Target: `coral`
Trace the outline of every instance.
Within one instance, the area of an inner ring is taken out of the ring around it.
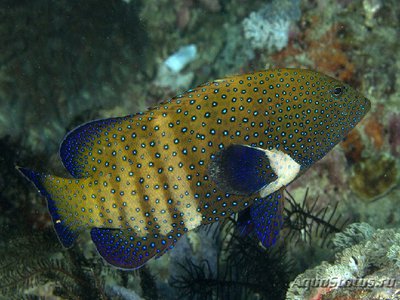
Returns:
[[[360,132],[358,128],[354,128],[354,129],[350,131],[343,141],[340,144],[344,151],[346,158],[351,162],[356,162],[360,161],[362,157],[362,153],[365,148],[364,142],[362,141],[362,137]]]
[[[186,46],[181,47],[175,52],[166,59],[159,67],[158,71],[157,76],[154,81],[154,85],[162,88],[169,89],[172,91],[178,91],[183,89],[187,89],[194,77],[194,73],[189,71],[185,73],[181,72],[184,67],[196,58],[197,54],[197,48],[195,44],[191,44]]]
[[[365,132],[371,140],[373,145],[376,150],[380,150],[382,147],[384,143],[384,127],[382,123],[381,124],[383,107],[379,105],[377,111],[370,115],[364,122],[364,130]]]
[[[396,267],[400,269],[400,233],[396,233],[395,236],[393,243],[393,244],[389,249],[386,255],[388,259],[392,261],[396,266]]]
[[[398,74],[400,65],[392,62],[396,61],[399,51],[399,42],[397,29],[400,23],[398,16],[400,12],[400,7],[397,1],[393,0],[381,1],[383,0],[364,0],[361,2],[352,1],[348,11],[343,13],[342,19],[347,25],[347,32],[351,34],[347,37],[347,43],[350,47],[348,53],[352,61],[357,67],[357,76],[366,95],[376,104],[381,103],[390,112],[398,112],[399,103],[398,100],[400,95]],[[355,15],[354,10],[359,10],[361,13]]]
[[[373,200],[377,197],[381,196],[390,191],[393,187],[397,185],[398,180],[397,176],[398,174],[396,161],[388,155],[382,154],[368,159],[363,159],[356,164],[353,165],[352,170],[352,174],[350,180],[350,186],[354,192],[355,192],[363,199],[369,201]]]
[[[194,78],[194,73],[189,71],[185,73],[177,73],[173,71],[164,64],[161,64],[158,71],[157,76],[153,83],[155,87],[162,88],[172,92],[172,94],[178,92],[178,91],[182,92],[187,89],[190,85]]]
[[[243,20],[242,24],[245,38],[249,40],[253,49],[263,49],[272,52],[276,50],[281,50],[288,44],[289,34],[289,28],[291,23],[299,19],[300,15],[300,1],[296,0],[290,0],[288,1],[273,1],[266,5],[256,12],[252,12],[249,17]]]
[[[138,295],[133,291],[117,285],[112,285],[107,287],[107,294],[113,299],[115,298],[125,300],[144,300],[144,298],[143,298]],[[151,298],[154,299],[156,298]]]
[[[397,283],[399,279],[398,254],[400,247],[400,231],[392,229],[376,230],[364,224],[353,224],[350,229],[338,234],[336,241],[341,241],[338,243],[340,251],[336,255],[336,259],[334,263],[323,262],[318,266],[303,273],[297,276],[295,280],[291,283],[286,296],[288,300],[301,299],[374,299],[378,292],[393,297],[399,287]],[[350,246],[344,249],[342,248],[347,242]]]
[[[310,59],[314,62],[313,67],[323,72],[331,75],[343,81],[349,82],[352,78],[355,71],[355,66],[349,59],[343,44],[339,38],[341,25],[340,24],[336,24],[322,36],[318,39],[315,39],[309,36],[307,54]]]
[[[340,9],[340,5],[332,5],[332,3],[319,2],[320,7],[307,7],[310,9],[303,9],[304,14],[298,28],[294,29],[289,40],[288,47],[278,53],[272,55],[269,61],[270,64],[281,66],[299,66],[316,69],[329,75],[347,82],[354,82],[355,79],[353,75],[356,73],[356,66],[351,55],[352,50],[355,46],[351,39],[348,19],[342,18],[336,18],[332,19],[331,15],[339,14]],[[309,2],[305,5],[312,5]]]
[[[197,54],[197,48],[195,44],[191,44],[186,46],[181,47],[164,61],[164,64],[172,71],[176,73],[179,73],[185,66],[196,58]]]
[[[375,232],[375,230],[372,226],[367,223],[354,223],[347,226],[343,231],[336,234],[332,240],[332,242],[337,250],[343,250],[354,245],[366,240],[370,239]]]
[[[149,0],[144,2],[139,13],[148,34],[148,54],[155,58],[147,62],[146,69],[146,74],[150,77],[152,84],[156,83],[155,88],[149,88],[149,97],[161,99],[172,96],[181,91],[190,87],[190,82],[194,81],[191,85],[195,85],[205,82],[211,78],[216,78],[239,72],[242,67],[247,67],[254,54],[253,50],[239,37],[243,36],[240,20],[249,13],[251,7],[257,5],[244,5],[237,0],[223,2],[216,0],[176,0],[172,1],[166,0]],[[190,44],[196,44],[198,51],[197,59],[188,66],[186,71],[178,75],[170,72],[164,67],[162,62],[171,54],[181,47]],[[209,10],[212,14],[211,18]]]
[[[365,13],[365,22],[366,26],[371,27],[373,26],[376,21],[375,18],[375,16],[377,13],[382,7],[382,1],[380,0],[365,0],[362,2]]]
[[[288,33],[290,24],[288,20],[278,19],[273,22],[266,22],[261,14],[256,12],[252,12],[250,16],[243,21],[244,33],[246,39],[250,40],[251,46],[255,49],[262,49],[281,50],[287,45],[288,41]]]
[[[234,74],[239,71],[237,69],[246,71],[247,69],[248,62],[255,58],[254,50],[241,40],[236,38],[242,34],[242,28],[238,25],[230,25],[226,27],[226,42],[220,52],[216,58],[215,67],[218,70],[223,70],[227,74]]]

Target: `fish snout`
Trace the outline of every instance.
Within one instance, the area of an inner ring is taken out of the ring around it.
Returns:
[[[367,112],[370,110],[371,106],[371,101],[369,99],[365,98],[364,99],[364,108],[366,111]]]

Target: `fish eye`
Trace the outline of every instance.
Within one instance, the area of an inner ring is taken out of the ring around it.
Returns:
[[[331,92],[332,92],[333,96],[338,97],[342,95],[344,88],[341,86],[335,86]]]

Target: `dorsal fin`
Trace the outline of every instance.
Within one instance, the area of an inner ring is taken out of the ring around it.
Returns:
[[[60,155],[64,165],[74,178],[85,178],[95,174],[93,168],[99,165],[95,162],[98,158],[97,150],[101,149],[103,157],[109,157],[116,147],[107,147],[111,140],[113,135],[117,137],[111,142],[118,142],[118,139],[124,134],[133,135],[133,130],[137,130],[137,138],[147,138],[149,133],[141,128],[156,124],[158,119],[161,127],[164,121],[161,117],[165,117],[169,114],[174,115],[178,107],[183,107],[191,102],[206,96],[216,89],[223,88],[228,88],[223,83],[226,81],[233,82],[237,79],[233,77],[218,80],[213,82],[208,82],[193,89],[187,91],[155,106],[147,110],[146,112],[119,118],[112,118],[93,121],[78,127],[66,135],[60,147]],[[131,126],[132,132],[126,127]],[[149,123],[150,120],[155,123]]]
[[[80,178],[89,177],[92,172],[92,168],[93,164],[89,161],[89,154],[93,149],[95,143],[100,144],[105,142],[106,135],[103,133],[110,131],[116,124],[120,123],[123,118],[111,118],[109,119],[105,119],[93,121],[82,125],[69,132],[65,137],[61,145],[59,153],[65,167],[73,177]]]

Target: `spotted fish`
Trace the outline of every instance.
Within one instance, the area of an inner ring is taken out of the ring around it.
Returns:
[[[282,221],[283,189],[335,146],[360,121],[370,108],[370,101],[348,85],[315,71],[298,69],[273,69],[224,78],[203,84],[144,112],[128,116],[94,121],[80,126],[67,135],[61,145],[60,154],[64,165],[73,178],[64,178],[40,173],[24,168],[18,168],[38,189],[46,198],[55,229],[62,244],[69,248],[81,232],[88,229],[100,255],[109,263],[120,268],[133,269],[141,266],[153,257],[158,257],[174,246],[183,234],[201,225],[221,220],[236,212],[244,212],[256,235],[266,247],[275,244]]]

